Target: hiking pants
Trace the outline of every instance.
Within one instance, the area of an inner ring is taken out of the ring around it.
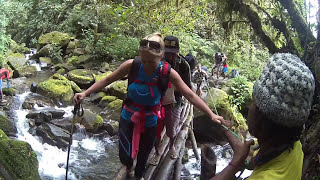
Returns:
[[[121,117],[120,119],[119,130],[119,155],[121,163],[123,164],[129,169],[132,167],[133,163],[133,159],[131,158],[132,146],[132,140],[134,123],[126,120]],[[157,127],[155,126],[153,127],[145,128],[144,133],[141,134],[139,146],[139,151],[137,157],[137,163],[135,169],[135,178],[139,178],[143,177],[147,160],[154,145],[154,143],[156,139]]]

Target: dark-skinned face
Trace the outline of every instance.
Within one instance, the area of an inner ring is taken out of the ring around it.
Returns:
[[[165,52],[164,55],[164,59],[173,67],[175,67],[177,57],[177,53]]]

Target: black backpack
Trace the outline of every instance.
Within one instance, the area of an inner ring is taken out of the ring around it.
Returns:
[[[190,70],[193,71],[198,63],[196,58],[190,53],[188,54],[183,58],[188,62],[188,63],[190,67]]]

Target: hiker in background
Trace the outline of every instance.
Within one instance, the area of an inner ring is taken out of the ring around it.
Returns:
[[[208,77],[206,70],[207,70],[207,67],[203,66],[200,65],[202,64],[198,64],[197,69],[193,74],[193,81],[196,85],[196,94],[199,96],[203,95],[202,94],[202,89],[206,82]]]
[[[279,53],[272,56],[262,72],[259,79],[255,83],[253,91],[253,97],[254,101],[249,109],[248,118],[248,126],[250,134],[256,137],[258,141],[260,149],[252,154],[254,155],[250,160],[250,165],[254,167],[253,172],[247,180],[301,180],[303,160],[303,152],[300,137],[303,126],[309,116],[313,98],[315,85],[314,77],[308,68],[297,56],[287,53]],[[213,180],[227,180],[232,179],[242,166],[247,158],[250,147],[253,143],[253,141],[242,143],[229,132],[225,131],[234,152],[233,158],[229,164],[222,172],[210,179]]]
[[[127,176],[132,176],[135,158],[137,161],[134,171],[134,175],[136,179],[143,179],[146,162],[153,147],[157,131],[157,122],[159,114],[159,108],[162,95],[164,95],[166,88],[162,85],[168,85],[168,81],[172,83],[176,89],[180,91],[188,100],[198,108],[208,114],[213,122],[220,124],[223,118],[214,114],[206,104],[184,83],[177,72],[166,63],[160,62],[164,52],[164,43],[160,34],[155,33],[147,36],[140,42],[139,53],[140,57],[126,61],[122,64],[112,73],[108,76],[92,85],[89,89],[81,93],[76,93],[74,97],[74,103],[79,103],[92,93],[99,91],[106,86],[128,75],[128,88],[127,97],[124,101],[124,103],[120,118],[119,129],[119,155],[121,163],[126,166]],[[130,77],[131,73],[137,73],[135,78]]]
[[[230,78],[235,78],[240,76],[239,71],[235,69],[234,68],[231,72]]]
[[[225,80],[226,76],[228,69],[227,59],[225,59],[223,63],[222,75]]]
[[[164,114],[164,118],[162,118],[163,123],[166,128],[166,134],[170,139],[169,152],[171,159],[177,159],[177,153],[174,146],[175,139],[177,134],[179,130],[178,128],[180,120],[180,116],[182,109],[182,96],[180,92],[175,90],[174,86],[170,83],[165,95],[163,99],[163,105],[165,113]],[[173,36],[166,36],[164,39],[165,48],[163,61],[168,62],[171,66],[180,76],[184,82],[190,89],[192,88],[191,83],[191,74],[189,65],[183,57],[178,55],[180,47],[179,46],[179,41],[177,37]],[[158,156],[159,154],[158,148],[160,144],[160,135],[155,144],[156,152]],[[151,164],[155,164],[158,162],[152,161]]]

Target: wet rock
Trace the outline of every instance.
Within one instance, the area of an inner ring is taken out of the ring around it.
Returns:
[[[224,117],[224,119],[232,121],[233,125],[233,130],[237,133],[241,135],[246,133],[248,128],[245,120],[241,113],[238,112],[235,107],[232,107],[229,102],[228,96],[226,92],[222,90],[214,88],[210,88],[210,94],[213,96],[211,100],[209,93],[204,97],[204,101],[206,102],[213,112],[215,112],[214,104],[215,104],[219,115]],[[223,134],[221,127],[212,121],[206,114],[202,112],[195,108],[194,113],[194,131],[198,141],[213,142],[220,142],[226,139],[220,134]]]
[[[53,45],[49,44],[48,44],[44,46],[38,51],[37,52],[37,53],[31,56],[31,59],[40,59],[42,57],[46,57],[50,56],[51,52],[53,48]],[[42,60],[44,60],[43,58]],[[51,59],[50,60],[51,62]]]
[[[127,82],[128,84],[127,80],[125,81],[117,81],[111,84],[106,88],[107,94],[114,96],[116,96],[120,99],[124,99],[125,96],[127,92]]]
[[[96,93],[89,97],[89,101],[90,101],[94,103],[96,103],[100,102],[101,99],[105,96],[107,95],[103,92],[98,92],[100,93]]]
[[[7,116],[5,112],[4,111],[0,111],[0,129],[4,131],[5,134],[10,135],[14,134],[16,133],[16,129],[13,123],[13,122],[10,121]]]
[[[14,96],[15,94],[15,89],[13,88],[3,88],[2,90],[4,95],[9,96]]]
[[[65,104],[70,104],[72,103],[72,99],[74,95],[74,94],[71,83],[69,80],[60,79],[56,79],[55,76],[53,76],[46,81],[39,83],[37,90],[37,93],[50,98],[54,100],[56,102],[61,102]]]
[[[75,69],[77,70],[73,70],[69,72],[68,73],[68,79],[75,82],[80,88],[86,89],[90,87],[94,82],[94,77],[92,72],[84,69]]]
[[[53,119],[62,118],[65,113],[65,111],[57,109],[50,107],[43,109],[29,112],[26,116],[26,118],[35,119],[38,117],[41,118],[41,116],[42,116],[49,113],[51,114]],[[44,115],[39,115],[42,113]]]
[[[25,179],[40,180],[40,178],[38,170],[39,166],[36,153],[35,153],[31,147],[27,142],[14,140],[10,139],[6,139],[4,140],[0,140],[0,156],[1,174],[4,175],[5,179]]]
[[[48,44],[53,44],[63,46],[61,47],[66,47],[70,41],[71,39],[75,39],[69,35],[70,34],[54,31],[43,35],[39,37],[38,42],[39,46],[42,47]]]
[[[90,55],[81,55],[79,56],[73,56],[67,59],[67,63],[77,68],[85,67],[83,65],[93,60],[93,57]]]
[[[34,82],[31,84],[30,91],[33,93],[35,93],[37,89],[38,85],[38,84]]]
[[[102,127],[103,123],[103,118],[99,115],[94,113],[90,110],[89,109],[85,109],[84,111],[84,115],[81,117],[77,117],[75,121],[85,126],[86,131],[94,133],[95,132]]]
[[[110,121],[106,123],[103,125],[106,130],[110,136],[113,136],[118,134],[119,124],[119,122],[111,120]]]
[[[23,54],[17,53],[9,53],[8,60],[8,62],[7,62],[10,67],[11,69],[12,67],[13,73],[13,77],[18,77],[20,76],[19,71],[20,70],[24,69],[22,68],[27,66],[27,60]]]
[[[112,73],[113,72],[109,71],[108,72],[96,75],[95,77],[95,81],[97,82],[103,79]]]
[[[47,57],[40,57],[39,60],[41,64],[45,63],[50,66],[51,64],[52,66],[52,62],[51,58]]]
[[[35,66],[27,66],[17,69],[18,73],[19,71],[19,76],[26,77],[28,77],[35,76],[37,72],[37,70]]]
[[[105,96],[102,98],[101,99],[99,103],[99,106],[104,108],[105,107],[111,102],[116,100],[118,98],[115,96]]]
[[[108,107],[112,110],[117,110],[121,108],[122,106],[123,100],[117,99],[113,101],[108,104]]]
[[[40,126],[43,122],[44,121],[40,118],[36,118],[34,121],[35,126]]]
[[[39,107],[45,107],[50,106],[48,107],[53,107],[55,106],[54,102],[50,99],[46,97],[36,94],[30,94],[30,95],[26,97],[25,101],[23,102],[22,107],[25,109],[32,109],[36,106],[35,105]]]
[[[59,148],[65,148],[68,146],[69,134],[67,131],[52,124],[48,123],[42,123],[40,126],[36,127],[36,131],[35,129],[36,135],[37,135],[41,137],[43,141],[43,143],[47,143],[51,145],[56,146]]]

